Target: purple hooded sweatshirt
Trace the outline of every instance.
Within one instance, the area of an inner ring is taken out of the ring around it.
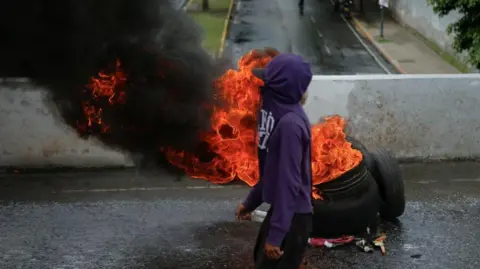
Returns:
[[[295,213],[312,213],[311,194],[311,131],[309,121],[300,103],[302,97],[310,84],[312,77],[310,65],[300,57],[292,54],[281,54],[273,58],[266,68],[253,73],[264,80],[265,84],[261,89],[262,103],[258,117],[258,134],[259,140],[258,151],[260,180],[252,189],[243,205],[249,210],[253,210],[264,202],[270,204],[272,212],[267,243],[280,247],[289,229]]]

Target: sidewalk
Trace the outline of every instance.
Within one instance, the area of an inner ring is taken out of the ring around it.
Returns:
[[[356,15],[352,20],[353,24],[362,35],[370,41],[391,64],[395,66],[400,73],[411,74],[444,74],[461,73],[459,70],[446,61],[430,47],[420,39],[393,19],[386,9],[385,11],[384,32],[384,39],[380,39],[380,20],[381,22],[380,8],[375,4],[372,6],[365,6],[364,14]]]

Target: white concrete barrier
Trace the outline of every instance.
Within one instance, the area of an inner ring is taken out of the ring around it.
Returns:
[[[401,159],[468,159],[480,157],[480,74],[467,74],[465,75],[367,75],[345,76],[315,76],[310,87],[306,110],[313,124],[325,115],[340,114],[349,120],[349,132],[371,148],[379,146],[390,148]],[[0,166],[42,167],[47,166],[99,167],[110,166],[133,166],[131,159],[122,153],[107,148],[93,140],[82,140],[69,128],[56,122],[44,104],[42,91],[35,89],[27,82],[14,85],[0,85]]]
[[[309,96],[306,106],[307,114],[314,123],[321,115],[340,114],[349,120],[348,132],[361,141],[369,148],[380,147],[386,147],[390,149],[401,159],[475,159],[480,157],[480,75],[476,74],[459,75],[374,75],[352,76],[316,76],[309,89]]]
[[[54,119],[50,110],[44,104],[45,93],[33,88],[27,81],[5,85],[0,84],[0,166],[17,166],[31,168],[50,166],[85,167],[132,166],[130,159],[120,152],[107,148],[97,141],[80,139],[72,129]]]

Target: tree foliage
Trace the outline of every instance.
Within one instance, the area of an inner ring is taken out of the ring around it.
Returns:
[[[441,17],[445,16],[453,12],[458,11],[462,16],[460,19],[448,26],[447,31],[455,35],[453,48],[459,52],[467,51],[470,58],[471,63],[478,68],[480,68],[480,0],[428,0],[428,2],[433,8],[434,12],[438,14]]]

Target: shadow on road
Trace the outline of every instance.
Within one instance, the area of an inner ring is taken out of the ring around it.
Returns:
[[[129,269],[152,269],[156,268],[169,269],[218,269],[222,268],[241,269],[247,269],[252,268],[252,243],[255,239],[255,235],[259,225],[254,223],[224,222],[220,222],[204,227],[191,227],[194,244],[175,246],[168,250],[160,250],[153,248],[145,249],[143,255],[139,256],[138,265]],[[158,239],[163,242],[163,237]]]

